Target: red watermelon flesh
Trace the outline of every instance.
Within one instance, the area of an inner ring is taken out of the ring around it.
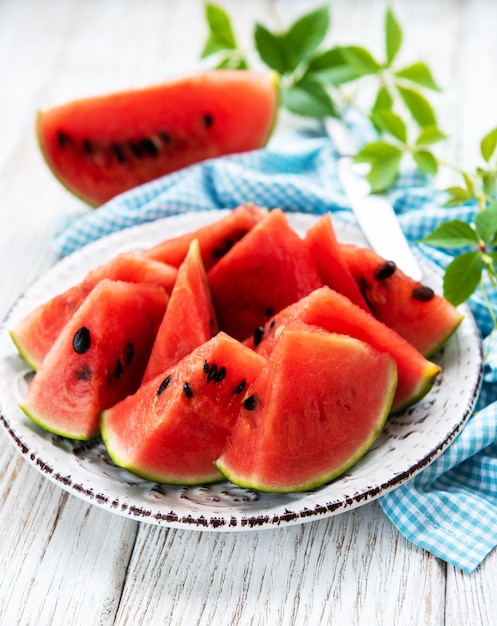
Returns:
[[[425,358],[403,338],[342,295],[325,286],[315,291],[295,304],[289,306],[268,321],[261,336],[260,343],[255,347],[253,338],[245,342],[267,358],[272,352],[277,344],[279,336],[286,326],[297,321],[318,327],[330,332],[347,335],[368,343],[376,349],[391,355],[396,361],[398,376],[398,382],[391,410],[397,412],[415,403],[428,393],[440,371],[440,367]]]
[[[149,361],[143,378],[143,382],[150,380],[164,371],[194,349],[209,340],[218,330],[216,315],[214,310],[205,272],[201,259],[198,239],[193,239],[186,257],[179,269],[177,279],[171,294],[165,314],[157,334]]]
[[[167,303],[167,296],[163,288],[155,285],[120,282],[104,279],[98,283],[62,330],[33,379],[21,405],[22,410],[33,420],[47,430],[66,437],[85,440],[98,436],[100,412],[116,403],[139,387],[158,327],[162,319]]]
[[[224,450],[214,465],[232,482],[238,485],[263,491],[282,493],[309,490],[330,481],[347,470],[368,450],[381,431],[389,412],[396,385],[396,365],[391,356],[355,339],[301,326],[287,328],[281,335],[273,351],[252,385],[248,387],[242,408]]]
[[[157,262],[133,253],[122,253],[90,271],[82,282],[57,295],[34,309],[11,330],[10,334],[20,354],[29,366],[36,370],[40,367],[47,353],[67,322],[82,303],[94,287],[103,279],[118,281],[152,283],[163,287],[168,294],[172,290],[177,274],[177,269],[164,263]]]
[[[265,359],[221,331],[213,338],[190,353],[175,365],[141,387],[136,394],[125,399],[102,414],[101,425],[102,436],[109,454],[116,464],[150,480],[178,484],[197,484],[220,480],[222,477],[213,465],[213,461],[219,456],[239,411],[244,389],[253,381],[264,363]]]
[[[273,314],[289,304],[296,301],[322,285],[317,269],[304,242],[289,225],[285,215],[280,209],[272,209],[266,218],[258,224],[225,255],[208,273],[208,279],[220,329],[240,340],[252,334],[256,328],[264,324]]]
[[[208,225],[174,238],[168,238],[152,247],[143,251],[144,256],[178,267],[183,262],[192,239],[198,239],[205,271],[209,271],[216,262],[230,250],[232,246],[244,236],[259,222],[267,215],[267,210],[250,203],[235,208],[225,216]]]
[[[54,174],[67,189],[92,205],[99,205],[122,192],[163,175],[208,158],[255,149],[264,145],[273,129],[279,105],[278,86],[275,75],[250,71],[216,70],[187,77],[151,87],[79,100],[39,113],[37,126],[39,145],[47,163]]]
[[[385,260],[370,249],[350,244],[341,244],[342,253],[374,316],[399,334],[426,356],[434,354],[452,335],[456,331],[463,319],[463,315],[447,300],[428,287],[406,275],[390,261]]]
[[[364,299],[343,256],[335,234],[330,214],[326,213],[307,232],[304,240],[309,250],[324,284],[347,297],[353,302],[365,310],[369,311],[368,305]]]

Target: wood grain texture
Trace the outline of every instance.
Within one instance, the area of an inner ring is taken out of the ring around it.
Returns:
[[[143,625],[363,625],[492,626],[497,614],[497,553],[493,553],[472,576],[465,575],[407,542],[384,516],[377,502],[335,517],[285,529],[229,534],[166,529],[142,524],[99,510],[62,491],[28,465],[2,433],[0,437],[0,624],[34,626]],[[199,54],[207,33],[201,0],[14,0],[0,1],[0,253],[0,314],[2,318],[23,289],[55,260],[50,241],[59,220],[88,209],[53,179],[39,154],[34,129],[36,111],[74,98],[154,83],[201,68]],[[392,4],[405,29],[405,51],[400,61],[428,60],[445,92],[436,98],[445,129],[453,136],[446,146],[447,158],[472,160],[482,134],[497,124],[495,109],[497,83],[495,73],[497,4],[491,0],[397,0]],[[334,0],[330,43],[363,43],[383,55],[382,28],[385,0]],[[245,48],[251,45],[253,23],[284,24],[321,3],[313,0],[218,0],[231,13],[238,38]]]

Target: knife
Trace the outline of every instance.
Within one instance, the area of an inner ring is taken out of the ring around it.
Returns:
[[[393,208],[388,199],[383,195],[371,193],[371,188],[365,177],[368,170],[367,164],[354,162],[352,157],[356,152],[355,142],[350,132],[343,122],[334,118],[326,118],[325,127],[339,157],[337,164],[337,174],[346,197],[362,231],[374,251],[387,260],[393,261],[403,272],[416,280],[422,280],[422,271],[405,237]]]

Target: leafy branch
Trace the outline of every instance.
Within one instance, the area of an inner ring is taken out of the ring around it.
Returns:
[[[492,287],[497,287],[497,202],[494,198],[497,190],[497,128],[489,132],[481,141],[480,148],[483,164],[470,173],[436,155],[436,144],[448,138],[439,125],[431,95],[441,91],[428,65],[423,60],[399,66],[398,60],[403,41],[403,30],[390,7],[385,11],[383,58],[379,59],[368,49],[359,45],[328,45],[331,18],[328,6],[322,6],[300,17],[287,28],[271,29],[257,21],[254,28],[254,47],[262,63],[279,75],[282,106],[294,114],[321,119],[329,116],[342,117],[344,110],[355,108],[368,118],[378,137],[360,148],[354,159],[370,166],[366,176],[373,192],[383,192],[394,184],[406,159],[413,161],[419,171],[428,176],[436,176],[442,166],[448,168],[461,177],[461,183],[446,189],[447,207],[474,203],[479,209],[472,225],[457,219],[445,222],[420,241],[428,245],[460,251],[446,269],[444,276],[444,296],[456,305],[466,301],[480,286],[496,328],[497,321],[490,305],[483,278],[487,274]],[[249,68],[248,55],[239,48],[229,17],[223,9],[213,3],[206,3],[206,18],[210,33],[201,56],[214,58],[217,68]],[[365,102],[365,94],[369,94],[369,101]]]

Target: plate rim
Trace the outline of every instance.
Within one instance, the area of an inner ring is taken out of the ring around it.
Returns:
[[[281,514],[248,515],[243,513],[236,517],[223,515],[223,509],[219,508],[219,515],[179,515],[172,510],[162,513],[128,502],[113,498],[73,481],[70,477],[54,470],[50,462],[40,456],[37,449],[30,446],[10,421],[0,396],[0,423],[8,438],[25,459],[46,478],[64,490],[92,505],[134,520],[175,528],[186,528],[208,531],[239,531],[264,529],[303,523],[328,517],[361,506],[382,496],[412,478],[436,459],[453,441],[462,429],[472,413],[481,387],[483,375],[483,351],[480,333],[469,305],[465,304],[460,307],[465,317],[464,323],[471,326],[472,334],[478,337],[478,359],[464,412],[452,429],[431,451],[413,465],[393,475],[389,479],[350,496],[337,500],[323,498],[323,504],[316,504],[314,508],[288,506]],[[176,227],[192,216],[206,224],[228,213],[231,208],[212,211],[186,212],[132,226],[107,235],[60,259],[38,276],[16,299],[0,324],[0,339],[9,331],[8,322],[22,306],[22,302],[42,283],[68,266],[103,252],[112,256],[119,245],[129,244],[135,232],[146,233],[164,223]],[[333,221],[338,230],[349,230],[365,245],[365,241],[356,225],[333,215]],[[305,222],[307,227],[321,216],[316,214],[286,212],[289,222]],[[435,264],[415,250],[422,264],[432,272],[440,274],[441,270]],[[317,492],[315,490],[298,494],[295,505],[307,495]]]

